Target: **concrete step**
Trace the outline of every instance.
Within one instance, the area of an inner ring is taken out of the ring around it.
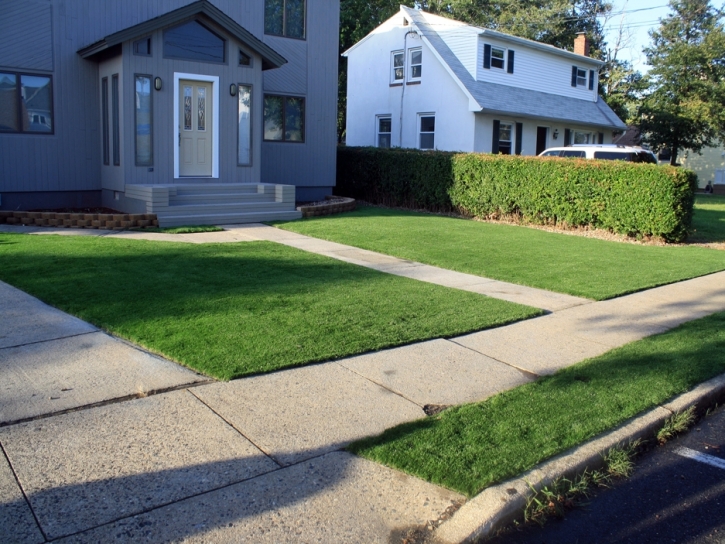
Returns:
[[[199,193],[195,194],[186,194],[169,196],[169,206],[196,204],[251,203],[268,202],[275,202],[275,194],[251,193]]]
[[[164,228],[169,227],[192,225],[215,225],[232,224],[253,223],[278,220],[292,220],[301,218],[301,212],[294,210],[292,211],[272,211],[262,212],[258,211],[241,213],[195,214],[168,215],[158,216],[159,226]]]

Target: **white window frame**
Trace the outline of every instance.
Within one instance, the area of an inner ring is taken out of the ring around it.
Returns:
[[[422,77],[422,47],[418,47],[414,48],[408,48],[408,58],[409,62],[408,64],[409,68],[408,77],[408,81],[420,81]],[[413,63],[413,54],[419,52],[421,56],[419,63]],[[419,67],[420,71],[418,76],[413,76],[413,71],[415,67]]]
[[[490,65],[492,69],[494,68],[506,71],[506,65],[507,49],[491,45],[491,54]],[[501,51],[502,57],[499,59],[496,57],[494,57],[494,51]],[[498,61],[499,60],[501,61],[501,66],[497,66],[494,64],[494,60]]]
[[[388,148],[392,147],[392,116],[393,115],[389,114],[376,115],[375,140],[375,146],[380,148],[381,147],[385,147],[380,145],[380,135],[387,135],[389,138],[389,143]],[[386,119],[390,121],[390,132],[381,132],[380,127],[380,122]]]
[[[587,71],[588,70],[577,67],[577,88],[582,86],[586,88],[587,86]]]
[[[435,122],[436,114],[432,112],[427,113],[418,113],[418,149],[436,149],[435,144]],[[434,131],[429,131],[423,132],[421,127],[422,119],[428,117],[433,117],[434,121]],[[422,147],[422,136],[425,134],[433,134],[433,147]]]
[[[405,77],[405,52],[402,50],[398,50],[396,51],[392,51],[391,54],[390,67],[391,65],[390,74],[390,81],[392,84],[399,83],[403,84]],[[397,67],[395,65],[395,59],[399,54],[402,58],[402,65]],[[399,68],[402,71],[400,79],[396,77],[396,72]]]
[[[516,123],[511,121],[503,121],[503,120],[499,122],[499,129],[498,142],[499,154],[501,147],[501,142],[509,142],[509,155],[515,155],[515,131]],[[510,140],[501,140],[501,129],[505,126],[509,126]]]

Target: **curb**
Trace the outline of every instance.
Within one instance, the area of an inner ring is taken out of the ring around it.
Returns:
[[[625,423],[617,428],[591,441],[559,455],[518,477],[488,488],[464,504],[452,517],[437,528],[431,539],[436,544],[471,544],[492,535],[497,530],[509,524],[521,516],[528,500],[533,494],[531,488],[539,489],[562,477],[572,478],[588,469],[597,469],[603,465],[602,453],[619,444],[640,439],[650,439],[673,413],[695,406],[706,407],[725,399],[725,374],[722,374],[654,409]]]

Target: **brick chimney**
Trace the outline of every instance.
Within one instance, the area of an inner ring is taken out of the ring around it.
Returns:
[[[589,57],[590,41],[582,31],[581,33],[578,33],[574,42],[574,53],[585,56]]]

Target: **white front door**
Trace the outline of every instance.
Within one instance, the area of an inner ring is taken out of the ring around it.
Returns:
[[[179,155],[179,176],[206,177],[212,177],[213,153],[213,103],[212,82],[188,80],[180,80],[178,89],[179,97]]]

